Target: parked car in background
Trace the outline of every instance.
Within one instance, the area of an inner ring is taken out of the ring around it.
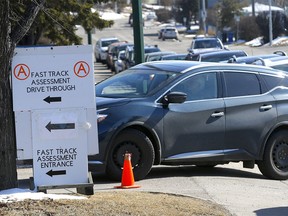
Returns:
[[[125,50],[120,50],[122,51],[119,51],[117,58],[114,62],[115,73],[118,73],[124,70],[125,70],[125,61],[124,63],[125,55]]]
[[[245,51],[241,50],[218,50],[220,51],[204,53],[200,53],[197,59],[197,61],[208,62],[226,62],[230,59],[234,57],[236,58],[239,57],[243,56],[247,56],[247,54]]]
[[[178,53],[174,54],[171,54],[163,56],[161,56],[160,60],[185,60],[187,54],[185,53],[176,54]]]
[[[125,66],[125,69],[127,69],[135,65],[134,52],[134,46],[128,46],[130,47],[126,47],[125,54],[124,62]],[[157,52],[161,51],[157,45],[145,45],[144,48],[144,55],[148,53]]]
[[[149,11],[148,13],[147,11],[146,19],[147,21],[152,20],[157,20],[158,17],[157,16],[155,12],[156,11]]]
[[[175,29],[174,28],[177,30],[176,35],[178,32],[178,38],[180,33],[181,34],[182,34],[186,32],[187,31],[187,27],[183,26],[182,24],[177,23],[175,24],[168,24],[160,29],[158,32],[158,39],[162,39],[163,32],[164,32],[166,28],[170,29],[169,28]],[[175,39],[177,38],[175,37],[174,37]]]
[[[220,39],[216,37],[197,37],[192,40],[190,48],[188,48],[188,52],[195,53],[207,51],[216,51],[220,50],[227,49],[227,47],[225,47]]]
[[[161,60],[161,57],[167,55],[172,54],[176,54],[176,52],[170,51],[160,51],[158,52],[154,52],[145,54],[144,56],[144,60],[145,62],[152,61],[157,61]]]
[[[168,27],[164,28],[164,29],[162,33],[162,37],[161,38],[163,41],[167,39],[173,39],[178,40],[179,36],[178,30],[174,27]]]
[[[262,173],[267,178],[283,180],[288,179],[288,78],[285,72],[266,67],[242,64],[212,63],[189,61],[154,61],[137,65],[111,77],[97,84],[95,88],[97,105],[99,148],[99,154],[89,157],[89,171],[105,171],[110,178],[121,180],[124,155],[127,152],[132,154],[131,162],[135,179],[139,180],[144,178],[150,171],[153,165],[195,165],[201,167],[211,167],[232,162],[243,162],[243,166],[247,168],[253,168],[256,163]]]
[[[106,64],[108,69],[111,69],[111,71],[114,71],[114,60],[117,55],[118,50],[121,45],[125,45],[129,43],[126,41],[118,41],[120,42],[116,42],[109,45],[107,51]],[[124,48],[125,50],[125,47]]]
[[[102,38],[98,39],[95,45],[94,50],[94,55],[97,63],[98,62],[106,63],[107,54],[108,46],[113,43],[118,42],[119,42],[119,39],[115,37],[108,37],[106,38]]]
[[[127,46],[133,46],[133,43],[130,43],[126,41],[122,42],[120,42],[114,43],[110,45],[109,45],[108,49],[107,60],[106,65],[107,63],[107,68],[110,68],[113,73],[115,70],[114,63],[117,59],[119,52],[126,49]],[[109,48],[111,45],[111,49],[109,51]]]

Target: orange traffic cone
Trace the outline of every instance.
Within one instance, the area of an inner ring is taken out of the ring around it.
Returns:
[[[138,185],[134,185],[134,175],[132,170],[131,159],[131,153],[125,153],[124,160],[124,162],[122,174],[121,186],[115,186],[115,188],[129,189],[130,188],[137,188],[142,187]]]

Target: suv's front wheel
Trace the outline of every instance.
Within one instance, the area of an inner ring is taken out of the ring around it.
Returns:
[[[135,180],[139,180],[144,178],[148,174],[151,169],[154,162],[155,155],[153,146],[150,140],[145,134],[138,130],[132,129],[126,129],[118,135],[114,141],[109,153],[107,160],[107,165],[106,172],[109,177],[116,180],[121,180],[123,163],[124,163],[124,157],[125,153],[131,153],[131,162],[133,169],[134,176]]]
[[[257,162],[260,170],[263,175],[271,179],[284,180],[288,179],[288,131],[281,130],[272,134],[268,141],[264,151],[263,160]]]

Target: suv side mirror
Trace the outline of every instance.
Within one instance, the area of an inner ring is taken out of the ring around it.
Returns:
[[[182,92],[171,92],[169,93],[163,97],[163,101],[162,99],[163,104],[168,105],[170,103],[182,103],[186,100],[187,96],[187,94]]]

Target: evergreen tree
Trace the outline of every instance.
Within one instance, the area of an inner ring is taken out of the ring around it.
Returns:
[[[19,45],[28,45],[47,44],[62,45],[81,44],[81,38],[76,35],[75,33],[77,29],[75,25],[80,25],[84,28],[87,33],[91,31],[95,27],[100,30],[104,28],[110,27],[113,25],[113,21],[109,21],[101,19],[98,12],[94,10],[94,13],[91,9],[97,1],[79,0],[68,0],[62,1],[54,0],[50,0],[45,3],[43,8],[39,12],[35,20],[30,29],[27,33],[19,43]],[[18,9],[16,7],[16,13],[18,14],[25,9],[26,4],[22,4]],[[24,0],[24,1],[28,2],[31,0]]]

